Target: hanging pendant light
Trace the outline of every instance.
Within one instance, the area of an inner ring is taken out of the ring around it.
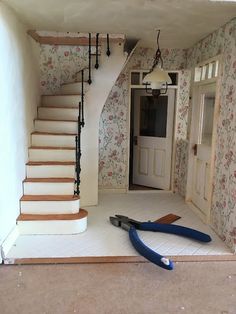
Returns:
[[[154,97],[158,97],[161,94],[165,94],[167,93],[168,85],[172,83],[171,79],[168,73],[169,72],[164,71],[163,68],[163,60],[161,55],[161,51],[159,46],[159,42],[160,30],[158,30],[157,39],[157,50],[154,58],[152,67],[146,76],[144,77],[143,82],[146,86],[146,92],[153,95]]]

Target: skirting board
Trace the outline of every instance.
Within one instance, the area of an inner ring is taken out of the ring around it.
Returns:
[[[19,265],[42,264],[82,264],[105,263],[148,263],[150,262],[141,256],[104,256],[100,257],[79,257],[57,258],[35,258],[5,259],[4,262],[5,265]],[[227,255],[198,255],[192,256],[187,255],[179,256],[166,256],[175,262],[211,262],[218,261],[216,262],[223,261],[236,261],[236,255],[232,254]]]
[[[19,231],[17,226],[16,225],[7,237],[2,244],[1,249],[1,258],[4,260],[11,248],[13,246],[19,235]]]

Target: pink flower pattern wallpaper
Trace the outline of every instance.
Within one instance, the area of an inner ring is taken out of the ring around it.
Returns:
[[[162,49],[164,68],[168,70],[179,70],[179,89],[176,107],[176,153],[175,168],[174,189],[184,196],[186,188],[188,153],[188,141],[187,137],[189,106],[190,71],[196,64],[219,54],[222,54],[221,80],[222,78],[220,108],[217,130],[217,137],[215,159],[215,170],[213,186],[212,221],[212,225],[216,232],[226,243],[230,247],[236,252],[236,127],[236,18],[228,23],[199,42],[193,47],[187,50],[175,49]],[[99,141],[99,186],[103,188],[126,189],[128,172],[128,150],[129,136],[128,132],[129,114],[128,110],[129,98],[129,74],[131,69],[150,69],[155,51],[148,48],[137,48],[126,67],[119,76],[105,104],[100,118]],[[60,84],[75,81],[75,73],[85,66],[87,62],[88,51],[87,47],[56,46],[42,45],[40,57],[41,81],[41,94],[51,94],[60,93]]]
[[[219,54],[222,55],[221,82],[221,90],[220,109],[217,130],[214,177],[213,188],[212,219],[213,226],[218,235],[226,242],[229,247],[236,251],[236,83],[236,19],[234,19],[198,43],[188,51],[188,66],[190,67],[202,61]]]
[[[88,47],[80,46],[69,46],[47,45],[40,45],[40,76],[41,94],[56,94],[60,92],[60,88],[61,84],[75,81],[75,73],[83,68],[87,65],[88,61]]]
[[[147,48],[137,48],[123,72],[121,73],[112,89],[101,114],[99,136],[99,184],[100,188],[111,188],[115,189],[120,188],[125,189],[127,186],[127,178],[129,173],[128,164],[128,144],[129,136],[128,131],[129,107],[129,74],[131,69],[149,69],[152,64],[155,50]],[[183,141],[179,140],[186,140],[187,130],[190,75],[190,71],[183,70],[186,66],[187,51],[179,49],[165,49],[162,51],[164,63],[164,67],[169,70],[180,70],[179,77],[180,91],[177,97],[177,132],[176,144],[181,154],[177,154],[177,158],[182,158],[186,163],[176,160],[175,181],[175,190],[184,195],[185,191],[187,174],[187,144],[183,145]]]

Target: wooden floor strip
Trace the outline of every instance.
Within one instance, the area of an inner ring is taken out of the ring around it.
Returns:
[[[22,265],[35,264],[80,264],[103,263],[151,263],[141,256],[99,256],[97,257],[84,257],[50,258],[15,258],[17,259],[11,258],[6,258],[3,263],[9,265],[14,264]],[[175,262],[216,262],[223,261],[221,262],[232,261],[236,261],[236,255],[232,255],[196,255],[170,256],[166,256]]]

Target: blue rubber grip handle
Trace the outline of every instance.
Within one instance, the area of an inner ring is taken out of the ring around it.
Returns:
[[[129,231],[129,236],[130,240],[134,247],[140,255],[144,256],[147,259],[153,263],[163,268],[168,270],[172,270],[174,266],[173,262],[170,260],[152,250],[145,245],[140,239],[135,228],[133,227],[131,227]]]
[[[146,223],[141,223],[138,227],[139,230],[150,231],[160,232],[173,234],[178,235],[197,240],[203,242],[209,242],[211,241],[211,237],[209,235],[191,228],[189,228],[182,226],[171,224],[161,224],[149,222],[144,222]]]

